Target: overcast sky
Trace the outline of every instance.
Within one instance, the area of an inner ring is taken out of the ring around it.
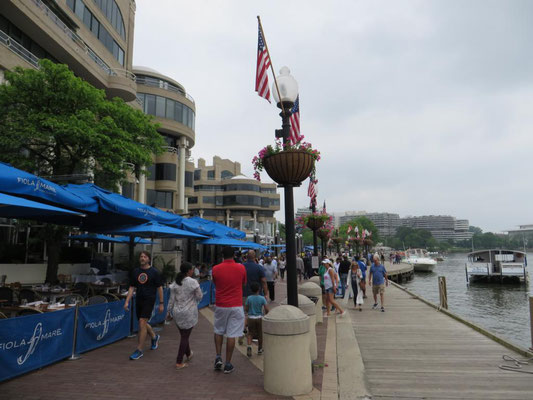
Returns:
[[[531,45],[533,1],[452,1],[362,1],[272,0],[266,1],[230,0],[137,0],[134,53],[134,65],[148,66],[180,82],[196,102],[196,144],[192,150],[194,159],[205,158],[210,165],[214,155],[240,162],[244,174],[252,176],[251,158],[264,146],[274,141],[274,131],[281,123],[277,108],[258,96],[254,90],[257,43],[257,14],[261,17],[272,62],[277,71],[285,64],[299,83],[302,134],[323,154],[317,166],[319,204],[326,200],[328,212],[358,211],[389,212],[407,215],[450,215],[467,220],[486,231],[500,231],[533,221],[531,202],[533,186],[529,180],[533,154],[533,54]],[[295,207],[308,206],[306,181],[295,193]],[[277,217],[284,221],[282,194],[282,208]]]

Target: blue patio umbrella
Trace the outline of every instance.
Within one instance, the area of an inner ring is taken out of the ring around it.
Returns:
[[[125,236],[117,237],[113,237],[101,234],[89,234],[85,234],[71,235],[67,238],[82,241],[104,242],[123,243],[128,243],[130,240],[130,238]],[[134,244],[152,244],[152,242],[148,240],[137,237],[134,240]]]
[[[79,216],[83,216],[84,214],[41,203],[23,198],[0,193],[0,217],[39,220],[46,217],[66,215]]]
[[[227,237],[235,239],[241,239],[246,237],[246,233],[242,231],[235,229],[213,221],[208,220],[198,217],[191,217],[189,218],[183,218],[180,222],[183,229],[189,230],[193,232],[203,234],[207,236],[218,237]]]
[[[211,239],[202,240],[199,244],[210,245],[219,245],[240,248],[262,249],[266,249],[267,247],[257,243],[229,238],[209,238]]]
[[[118,227],[107,231],[108,234],[117,234],[130,236],[131,239],[136,236],[154,239],[155,238],[189,238],[204,239],[206,236],[161,224],[154,222],[149,222],[138,225]],[[131,262],[132,249],[130,245],[130,260]],[[151,253],[153,253],[153,244],[152,242]],[[132,241],[130,238],[130,244],[131,246]]]

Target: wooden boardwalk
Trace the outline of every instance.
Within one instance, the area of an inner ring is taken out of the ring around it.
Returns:
[[[533,375],[501,370],[498,366],[505,363],[502,359],[502,355],[510,355],[517,358],[523,357],[474,330],[429,306],[396,287],[388,286],[385,295],[385,313],[371,309],[373,302],[370,295],[361,312],[350,309],[350,315],[364,363],[367,382],[374,399],[533,399]],[[533,371],[533,364],[524,368]]]

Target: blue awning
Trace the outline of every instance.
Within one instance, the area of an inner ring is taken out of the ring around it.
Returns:
[[[24,171],[15,168],[8,164],[0,162],[0,192],[29,199],[80,211],[94,213],[98,212],[98,203],[90,197],[77,194],[67,190],[62,186]]]

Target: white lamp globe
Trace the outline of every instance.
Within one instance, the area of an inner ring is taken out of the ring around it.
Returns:
[[[273,96],[276,103],[280,103],[280,95],[282,102],[288,102],[293,103],[296,101],[298,94],[298,83],[290,73],[290,71],[288,67],[285,66],[280,69],[280,75],[276,77],[277,82],[279,90],[279,96],[274,82],[272,89]]]

